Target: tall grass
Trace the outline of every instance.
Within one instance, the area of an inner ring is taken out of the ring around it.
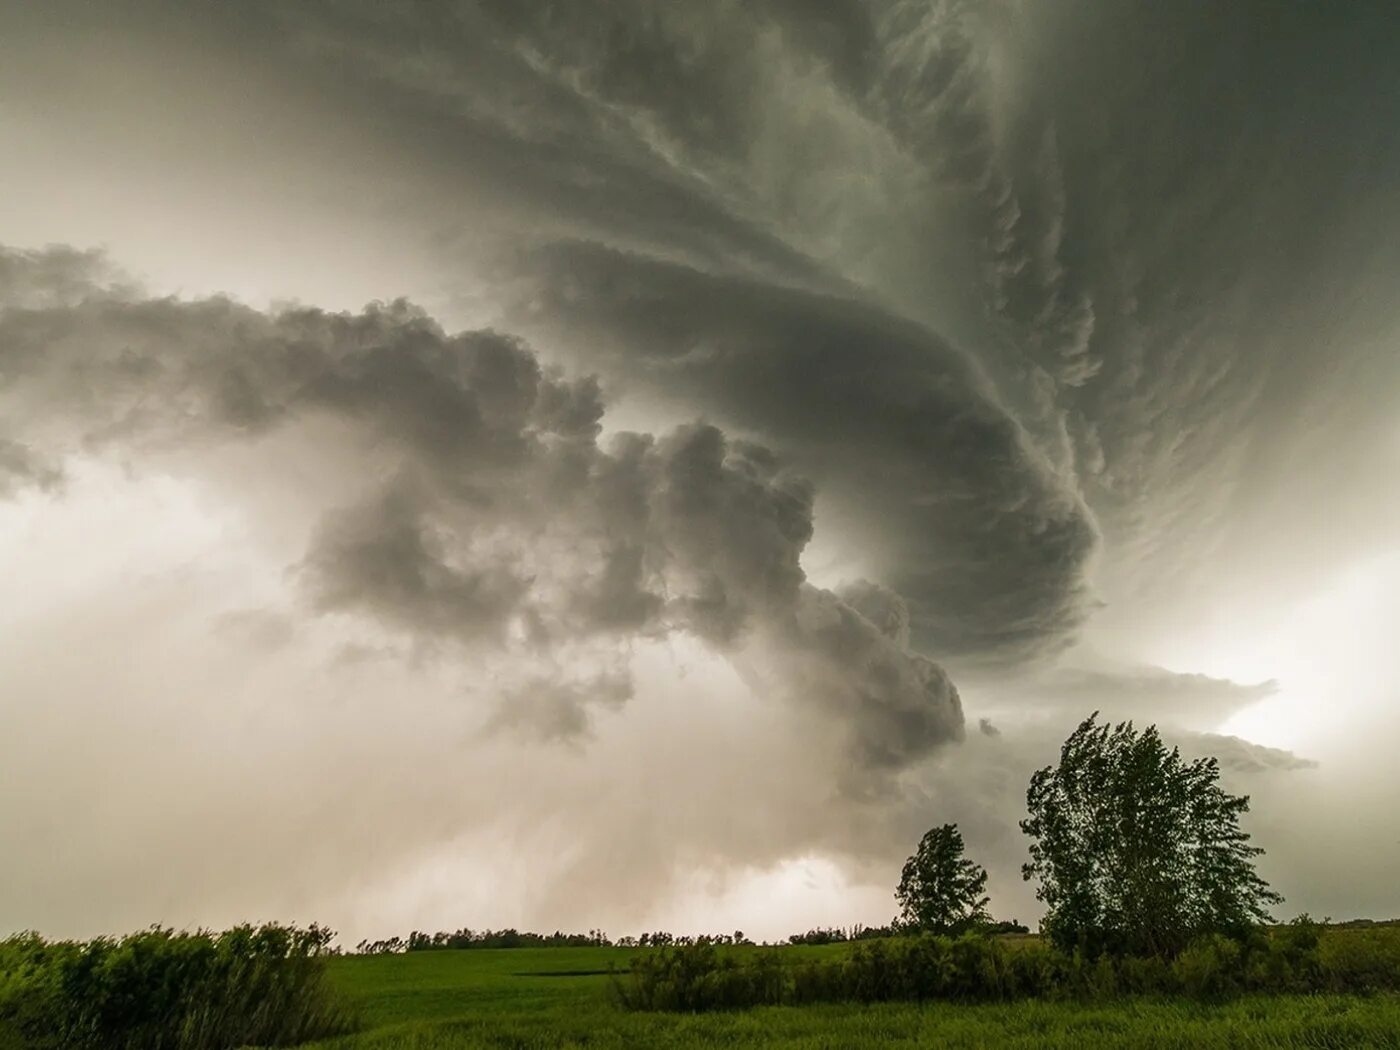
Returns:
[[[286,1046],[353,1030],[352,1018],[333,997],[325,981],[325,958],[333,933],[315,925],[305,929],[277,925],[241,926],[222,932],[179,932],[158,928],[116,939],[49,942],[31,932],[0,941],[0,1050],[18,1046],[40,1050],[228,1050],[245,1045]]]

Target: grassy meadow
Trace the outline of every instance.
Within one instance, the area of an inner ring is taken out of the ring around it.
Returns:
[[[330,982],[358,1014],[364,1028],[357,1034],[311,1044],[318,1050],[434,1050],[471,1047],[529,1048],[728,1047],[746,1046],[831,1048],[868,1046],[1019,1047],[1253,1047],[1400,1047],[1400,995],[1382,994],[1361,997],[1340,995],[1248,996],[1214,1004],[1178,999],[1132,998],[1103,1003],[1028,1001],[990,1005],[882,1003],[774,1007],[704,1014],[625,1012],[611,1003],[609,967],[625,970],[636,948],[553,948],[419,952],[405,955],[349,956],[330,960]],[[785,961],[840,957],[850,945],[783,948]]]

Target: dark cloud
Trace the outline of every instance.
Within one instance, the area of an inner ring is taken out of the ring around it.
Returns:
[[[1320,466],[1337,461],[1338,443],[1374,444],[1393,412],[1394,367],[1377,298],[1397,271],[1391,189],[1400,158],[1366,116],[1398,98],[1379,6],[1349,11],[1300,7],[1281,14],[1248,4],[1202,11],[895,1],[836,5],[760,4],[726,15],[641,2],[600,7],[468,5],[447,16],[431,5],[405,4],[374,17],[356,8],[295,19],[296,39],[325,59],[324,75],[339,84],[353,59],[376,70],[381,108],[391,97],[423,132],[411,148],[488,192],[494,211],[520,209],[500,238],[511,250],[581,239],[632,254],[613,278],[643,302],[696,297],[712,316],[746,304],[734,289],[682,290],[635,255],[752,282],[758,299],[771,286],[875,297],[897,314],[949,335],[976,360],[1023,439],[1114,534],[1103,558],[1112,601],[1158,597],[1147,573],[1214,586],[1205,564],[1222,543],[1264,566],[1262,524],[1280,513],[1320,514],[1283,494],[1301,456]],[[1317,470],[1311,485],[1335,489],[1362,472],[1376,485],[1388,466],[1361,458],[1340,471]],[[945,635],[940,658],[962,646],[1016,649],[1019,641]],[[1053,633],[1062,618],[1017,595],[1007,602]],[[469,159],[450,146],[487,123],[493,144]],[[526,298],[560,275],[547,264],[525,277]],[[1331,427],[1289,427],[1307,405]],[[797,443],[765,417],[765,441]],[[1083,558],[1072,553],[1054,563],[1072,578]],[[919,581],[887,580],[919,601]],[[862,361],[882,332],[857,340]],[[725,413],[753,414],[729,393]],[[1343,400],[1352,405],[1347,426],[1334,423]],[[1087,545],[1073,537],[1055,546],[1064,553]],[[561,311],[570,323],[588,302]]]
[[[1013,41],[1024,91],[1002,121],[1005,165],[1019,191],[1053,197],[1060,294],[1093,303],[1083,362],[1092,376],[1062,377],[1037,337],[1018,340],[1017,355],[1060,379],[1052,400],[1075,449],[1083,491],[1105,531],[1103,579],[1107,598],[1163,614],[1168,600],[1178,607],[1171,629],[1185,629],[1198,606],[1296,585],[1305,573],[1326,574],[1332,551],[1384,540],[1349,510],[1389,467],[1373,454],[1394,411],[1395,359],[1379,330],[1393,330],[1393,311],[1375,308],[1374,294],[1400,271],[1393,188],[1400,165],[1398,142],[1374,129],[1395,122],[1400,90],[1384,5],[1325,6],[1242,3],[1192,11],[1170,6],[1025,10]],[[1302,532],[1348,534],[1347,543],[1320,544],[1308,567],[1282,575],[1271,567],[1288,554],[1273,541]],[[1224,582],[1222,562],[1249,573],[1250,587]],[[1064,327],[1050,315],[1030,331]],[[1374,450],[1349,458],[1341,447]]]
[[[626,671],[611,670],[578,680],[558,677],[540,677],[517,688],[502,698],[488,726],[493,730],[509,731],[543,743],[576,742],[591,735],[593,711],[619,710],[633,696],[633,681]]]
[[[946,343],[917,325],[865,304],[716,276],[578,243],[537,256],[532,272],[543,274],[518,322],[553,342],[567,338],[573,351],[651,400],[679,399],[762,439],[819,481],[849,539],[865,548],[883,577],[910,605],[910,632],[916,647],[956,660],[1016,661],[1064,645],[1090,608],[1083,572],[1096,540],[1089,511],[1028,445],[1025,434],[995,403],[974,367]]]
[[[837,592],[840,598],[858,612],[890,640],[903,647],[909,645],[910,631],[910,615],[908,604],[897,593],[879,584],[864,579],[845,584]]]
[[[879,554],[881,580],[910,598],[914,643],[943,660],[1012,662],[1056,651],[1089,610],[1084,572],[1096,535],[1088,510],[963,355],[898,313],[856,301],[862,291],[852,277],[783,234],[840,187],[806,185],[833,163],[825,136],[890,137],[917,178],[919,198],[950,192],[1002,204],[979,15],[969,6],[770,4],[734,13],[752,32],[712,13],[629,3],[616,8],[399,5],[348,5],[331,12],[248,14],[237,30],[293,48],[311,81],[406,152],[430,156],[482,214],[461,250],[483,264],[496,300],[534,305],[532,333],[567,332],[551,343],[560,357],[576,357],[586,333],[611,352],[588,360],[613,382],[626,378],[648,398],[678,393],[683,419],[698,409],[773,446],[821,483],[836,525]],[[773,195],[748,175],[760,153],[782,165],[792,190],[775,223]],[[831,76],[830,114],[775,89],[786,76],[818,89]],[[774,136],[788,116],[813,122],[808,136]],[[500,261],[507,256],[519,266],[514,282],[500,281]]]
[[[0,497],[11,495],[20,487],[31,486],[47,491],[57,488],[62,482],[62,472],[57,468],[47,464],[26,445],[0,437]]]
[[[840,282],[779,236],[761,216],[747,214],[690,164],[701,157],[738,159],[749,145],[741,124],[748,119],[752,56],[710,13],[646,5],[519,5],[488,2],[442,7],[435,4],[350,4],[333,11],[262,5],[247,12],[237,31],[295,67],[301,89],[325,94],[338,114],[351,107],[366,126],[396,149],[432,158],[423,175],[433,194],[466,195],[472,216],[436,215],[438,239],[469,254],[515,250],[520,244],[589,235],[722,269],[827,285]]]
[[[547,738],[585,731],[584,696],[612,705],[626,697],[622,674],[589,670],[631,639],[682,631],[733,657],[791,704],[819,713],[848,730],[848,750],[858,769],[897,771],[963,731],[958,696],[944,673],[832,594],[807,585],[799,556],[812,535],[813,488],[766,449],[698,423],[655,437],[621,433],[605,447],[598,445],[602,407],[597,383],[548,373],[518,341],[490,332],[449,335],[420,311],[401,301],[353,316],[300,308],[266,314],[226,301],[130,300],[111,294],[72,305],[0,311],[0,364],[8,374],[7,409],[47,439],[55,456],[88,449],[180,457],[216,442],[256,440],[289,430],[354,499],[323,511],[298,573],[316,609],[367,615],[423,644],[492,648],[554,662],[556,678],[505,689],[520,704],[497,716],[498,725],[533,725]]]
[[[93,250],[80,250],[67,246],[57,245],[41,250],[23,250],[0,245],[0,302],[8,306],[41,307],[74,304],[86,298],[104,295],[117,278],[103,253]]]
[[[1284,772],[1318,768],[1319,762],[1298,755],[1289,750],[1258,745],[1235,736],[1216,734],[1194,734],[1182,737],[1182,748],[1192,755],[1216,757],[1222,768],[1244,774],[1255,774],[1280,771]]]
[[[454,566],[451,537],[431,527],[422,496],[407,485],[394,485],[365,505],[330,513],[314,539],[304,567],[317,605],[326,610],[347,609],[368,611],[425,636],[500,642],[507,619],[522,603],[530,584],[503,565]]]
[[[908,651],[830,591],[805,587],[792,619],[754,641],[763,650],[750,656],[752,662],[776,665],[785,688],[797,700],[819,704],[849,724],[859,769],[898,771],[929,755],[940,742],[963,738],[963,713],[958,693],[941,666]]]

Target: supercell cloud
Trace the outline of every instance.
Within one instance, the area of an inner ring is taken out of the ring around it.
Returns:
[[[1273,881],[1301,910],[1396,910],[1383,850],[1343,888],[1298,843],[1340,807],[1356,814],[1355,854],[1378,842],[1378,741],[1393,738],[1397,694],[1386,644],[1400,507],[1400,313],[1400,68],[1387,4],[1042,5],[1006,0],[529,3],[348,2],[328,5],[14,5],[0,19],[0,314],[0,567],[15,583],[0,624],[21,642],[0,656],[0,757],[37,789],[0,803],[0,836],[28,860],[0,876],[0,925],[77,932],[298,910],[330,919],[354,939],[408,925],[707,923],[764,878],[831,860],[847,882],[812,894],[802,922],[882,921],[897,863],[927,826],[955,819],[992,871],[995,908],[1029,916],[1016,828],[1027,774],[1088,711],[1158,723],[1251,790]]]

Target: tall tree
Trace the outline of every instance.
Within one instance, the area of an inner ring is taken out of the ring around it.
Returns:
[[[1234,935],[1268,919],[1267,907],[1283,900],[1255,872],[1254,859],[1262,853],[1239,827],[1239,817],[1249,809],[1249,797],[1228,795],[1218,784],[1219,767],[1215,757],[1185,762],[1175,748],[1167,750],[1154,725],[1138,733],[1130,722],[1113,726],[1097,724],[1097,712],[1082,723],[1063,744],[1059,764],[1034,773],[1026,796],[1030,816],[1020,826],[1033,839],[1023,878],[1040,880],[1036,896],[1048,906],[1042,928],[1062,948],[1172,956],[1198,934],[1215,931]]]
[[[964,843],[956,824],[947,824],[929,830],[923,837],[915,853],[906,861],[895,895],[901,907],[901,922],[907,926],[933,932],[956,932],[988,921],[986,908],[989,899],[983,895],[987,879],[986,870],[963,856]]]

